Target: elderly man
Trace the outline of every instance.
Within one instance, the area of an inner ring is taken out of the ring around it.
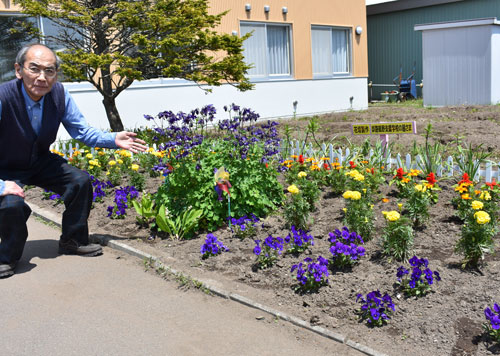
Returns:
[[[106,133],[88,126],[69,93],[56,79],[60,61],[52,50],[40,44],[31,44],[21,49],[16,58],[15,69],[17,78],[0,86],[0,279],[13,275],[17,263],[21,257],[28,234],[26,223],[31,211],[24,199],[23,185],[34,185],[53,191],[61,195],[66,207],[62,222],[62,233],[59,243],[59,253],[86,256],[96,256],[102,254],[101,245],[89,243],[88,228],[87,222],[92,202],[92,187],[88,174],[70,165],[62,158],[50,152],[49,147],[55,140],[61,122],[72,137],[90,146],[113,148],[120,147],[134,152],[145,151],[144,141],[135,138],[133,132]]]

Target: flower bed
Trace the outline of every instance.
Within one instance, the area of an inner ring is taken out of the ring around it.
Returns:
[[[143,229],[135,225],[136,211],[129,208],[122,219],[110,219],[100,215],[115,199],[114,192],[119,191],[118,197],[127,196],[125,187],[110,189],[102,204],[96,203],[91,218],[92,231],[141,238],[131,239],[129,243],[163,259],[167,263],[196,277],[213,280],[225,288],[343,334],[354,340],[389,354],[411,353],[417,348],[425,355],[472,353],[486,354],[495,350],[481,327],[486,321],[484,309],[498,301],[500,259],[497,255],[485,254],[485,261],[479,261],[480,268],[461,269],[464,256],[455,252],[458,241],[464,237],[463,222],[478,230],[489,223],[483,216],[477,217],[478,204],[460,207],[468,212],[460,219],[452,200],[468,203],[455,189],[455,181],[443,181],[436,183],[442,188],[434,205],[432,195],[421,196],[426,190],[420,181],[437,184],[424,173],[411,175],[418,188],[406,191],[396,184],[389,186],[388,181],[399,177],[396,173],[384,172],[359,158],[340,170],[333,164],[309,157],[297,157],[284,165],[276,160],[263,161],[250,146],[243,153],[238,145],[239,160],[254,165],[257,176],[261,170],[268,175],[288,165],[287,170],[278,178],[284,185],[275,197],[277,209],[269,209],[267,214],[260,212],[258,222],[250,220],[256,231],[250,236],[239,236],[236,220],[229,227],[226,222],[230,211],[251,215],[247,205],[234,205],[244,198],[244,190],[250,190],[256,183],[246,182],[242,167],[228,168],[231,161],[224,165],[229,175],[214,175],[214,168],[221,172],[217,152],[207,154],[214,162],[210,167],[205,156],[192,161],[192,170],[182,170],[184,177],[204,176],[210,187],[203,194],[212,194],[211,209],[218,214],[218,218],[204,224],[187,240],[172,240],[163,232],[150,239],[149,221],[142,216]],[[408,259],[414,255],[427,260],[432,270],[438,272],[441,281],[422,297],[408,297],[398,282],[398,267],[412,268]],[[374,328],[359,320],[357,295],[367,298],[369,293],[377,290],[390,296],[395,309],[381,328]],[[393,254],[394,247],[385,241],[393,241],[383,235],[398,233],[395,222],[412,231],[411,244],[407,244],[404,251]],[[209,229],[213,235],[229,250],[203,258],[199,250],[208,234],[202,229]],[[280,252],[270,256],[273,263],[259,263],[255,251],[257,239],[261,255],[266,240]],[[341,230],[346,223],[351,232],[359,233],[363,243],[360,251],[361,239],[331,241],[336,229]],[[334,254],[356,250],[356,263],[335,263]],[[181,188],[181,180],[175,181],[174,176],[178,165],[164,166],[161,170],[174,186]],[[158,176],[145,182],[149,193],[156,193],[155,188],[166,186]],[[299,239],[292,231],[292,225],[310,230],[311,239]],[[335,173],[344,180],[343,193],[337,184],[327,184]],[[308,243],[307,249],[293,249],[292,242]],[[478,195],[473,189],[469,192],[479,200],[485,187]],[[306,271],[313,263],[315,269],[308,275]],[[316,273],[319,280],[317,285],[311,282]],[[324,274],[325,258],[328,263],[328,274]],[[165,190],[165,195],[176,194],[175,190]],[[307,288],[299,287],[305,276]],[[322,171],[314,167],[327,163]],[[35,198],[36,191],[32,191],[28,199]],[[240,160],[243,154],[255,155]],[[482,209],[490,200],[483,199]],[[349,247],[341,249],[340,242]],[[400,219],[408,215],[408,222]],[[214,186],[220,188],[218,195]]]

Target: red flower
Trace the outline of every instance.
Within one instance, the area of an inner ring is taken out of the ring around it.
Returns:
[[[325,170],[330,170],[330,167],[328,163],[324,163],[323,166]]]
[[[353,161],[349,161],[350,168],[353,169],[356,167],[356,163],[355,165]]]
[[[268,168],[268,163],[265,163],[265,167]]]
[[[467,173],[464,173],[462,177],[462,180],[458,182],[458,185],[465,184],[471,185],[472,184],[472,180],[471,182]]]
[[[396,177],[401,180],[402,178],[403,180],[403,176],[408,172],[404,172],[403,168],[398,168],[397,170],[397,174],[393,177]]]
[[[304,159],[303,155],[299,155],[298,161],[300,164],[304,164]]]
[[[435,174],[432,172],[430,172],[427,177],[426,179],[427,181],[430,185],[434,185],[436,182]]]
[[[371,174],[375,174],[375,171],[373,167],[371,169]]]
[[[489,182],[484,183],[491,189],[492,189],[497,185],[498,185],[495,181],[494,177],[492,181],[493,182],[487,183]]]

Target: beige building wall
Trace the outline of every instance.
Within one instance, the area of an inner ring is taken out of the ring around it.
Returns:
[[[212,13],[220,13],[229,9],[228,14],[222,19],[221,31],[229,33],[233,31],[239,31],[239,21],[271,22],[291,24],[292,30],[293,55],[294,75],[295,79],[312,79],[311,29],[311,25],[319,25],[338,26],[351,28],[352,38],[353,77],[368,77],[368,65],[366,23],[366,11],[365,0],[262,0],[210,0]],[[361,26],[363,30],[362,35],[355,35],[356,26]],[[245,11],[245,4],[251,4],[251,11]],[[282,14],[282,7],[287,7],[288,14]],[[267,14],[264,10],[265,5],[270,6],[270,10]]]
[[[0,0],[0,12],[9,12],[20,11],[20,7],[18,5],[14,4],[14,2],[10,0]]]

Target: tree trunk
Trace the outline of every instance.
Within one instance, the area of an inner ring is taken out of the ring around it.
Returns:
[[[115,100],[114,98],[104,97],[103,102],[109,123],[112,131],[115,132],[119,132],[124,130],[124,128],[118,111],[116,105]]]

